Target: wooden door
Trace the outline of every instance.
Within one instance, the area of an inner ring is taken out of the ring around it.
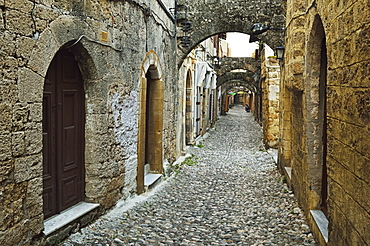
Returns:
[[[72,53],[65,50],[60,50],[55,56],[49,68],[45,81],[43,103],[43,181],[44,189],[43,193],[44,211],[44,217],[47,218],[64,210],[82,200],[84,196],[84,103],[84,94],[82,78],[76,61]]]

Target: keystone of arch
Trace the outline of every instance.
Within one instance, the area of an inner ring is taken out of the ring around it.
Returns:
[[[149,70],[151,74],[152,79],[156,79],[161,80],[163,75],[159,57],[155,51],[151,50],[146,55],[142,63],[141,76],[143,78],[145,78],[147,71]]]

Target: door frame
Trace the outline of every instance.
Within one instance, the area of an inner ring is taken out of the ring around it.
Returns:
[[[85,169],[84,164],[85,143],[84,139],[85,129],[85,98],[84,83],[82,78],[82,74],[72,52],[65,50],[58,50],[49,66],[47,74],[45,78],[44,95],[48,95],[52,100],[48,113],[51,125],[48,125],[49,139],[51,150],[49,158],[45,158],[45,142],[43,142],[43,150],[44,160],[49,159],[49,165],[54,166],[50,168],[46,168],[47,163],[43,163],[43,180],[44,185],[43,192],[43,199],[44,207],[46,198],[45,189],[45,182],[47,178],[53,191],[51,195],[52,214],[43,212],[46,218],[57,214],[79,202],[84,200],[85,182]],[[74,131],[75,126],[78,130],[76,137],[73,141],[82,148],[76,151],[75,159],[77,166],[72,163],[69,167],[63,165],[67,156],[63,154],[64,150],[64,141],[66,136],[63,131],[65,119],[63,104],[64,98],[64,93],[74,93],[78,93],[74,99],[75,107],[73,118],[79,117],[77,124],[73,124],[73,126],[67,127],[66,131],[70,130]],[[70,188],[74,189],[75,198],[70,198],[64,197],[67,185],[63,183],[64,173],[69,172],[75,174],[76,172],[71,170],[78,170],[76,179],[74,180],[75,184]],[[68,71],[75,73],[74,78],[70,78],[70,82],[65,76],[64,64],[73,64],[73,69]],[[45,107],[43,109],[43,128],[46,122],[44,117],[46,116]],[[49,170],[51,173],[50,177],[47,177],[45,170]],[[50,82],[47,90],[47,81],[51,81]],[[43,137],[47,133],[43,131]]]
[[[327,161],[327,111],[326,107],[327,95],[326,89],[327,73],[327,62],[326,39],[325,30],[320,16],[316,15],[313,21],[311,30],[306,49],[306,57],[305,82],[304,89],[306,94],[305,99],[307,116],[306,135],[306,140],[308,174],[310,185],[310,210],[322,210],[328,217],[328,210],[327,203],[328,195],[327,190],[328,190]]]
[[[162,79],[162,71],[159,58],[155,51],[151,51],[146,54],[142,66],[140,80],[139,118],[138,121],[138,154],[137,177],[137,193],[139,194],[143,193],[145,189],[144,185],[145,165],[148,164],[151,173],[163,174],[163,118],[164,96],[164,82]]]

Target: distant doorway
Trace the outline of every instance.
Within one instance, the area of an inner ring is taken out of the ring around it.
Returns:
[[[186,112],[185,120],[186,128],[186,144],[188,145],[192,144],[194,139],[193,134],[193,99],[192,101],[193,94],[193,90],[191,72],[189,71],[187,72],[186,83],[186,104],[185,108]]]
[[[84,196],[84,131],[85,117],[84,104],[85,106],[83,83],[80,71],[77,62],[72,53],[66,50],[60,50],[53,59],[47,73],[44,86],[43,103],[43,210],[45,219],[59,213],[83,200]]]

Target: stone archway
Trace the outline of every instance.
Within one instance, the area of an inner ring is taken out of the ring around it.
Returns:
[[[229,97],[228,92],[231,88],[235,87],[239,87],[242,86],[249,89],[252,92],[256,92],[256,87],[251,81],[248,77],[245,77],[244,73],[240,73],[244,75],[241,77],[235,76],[227,76],[227,75],[218,78],[218,83],[221,83],[217,86],[222,89],[221,90],[221,115],[225,115],[228,111],[229,105]],[[249,106],[252,106],[254,109],[253,104],[254,104],[252,100],[249,100]],[[252,95],[251,99],[253,99],[253,93]],[[233,74],[231,72],[227,74]]]
[[[163,172],[163,116],[164,94],[164,82],[162,79],[162,71],[158,55],[153,50],[147,53],[142,64],[140,79],[139,119],[138,148],[137,186],[137,193],[141,193],[144,192],[146,186],[160,177]]]
[[[256,92],[256,88],[252,83],[251,85],[250,81],[245,80],[241,80],[235,79],[237,80],[231,80],[226,83],[223,84],[224,89],[227,90],[228,90],[234,87],[242,86],[247,88],[252,92]]]
[[[227,81],[232,81],[236,80],[245,81],[246,83],[256,87],[256,84],[253,79],[253,73],[249,72],[228,72],[218,77],[217,82],[217,86],[221,86],[229,82]]]
[[[34,105],[33,117],[40,120],[40,125],[45,127],[45,112],[47,111],[43,102],[44,83],[50,66],[52,64],[53,58],[61,52],[68,50],[69,54],[69,59],[61,62],[73,62],[73,70],[80,72],[79,89],[81,93],[79,97],[84,98],[78,102],[78,113],[82,120],[78,123],[80,132],[83,136],[77,141],[77,145],[84,145],[79,149],[73,151],[81,151],[79,157],[80,167],[83,166],[79,181],[82,188],[80,191],[80,196],[76,201],[78,202],[86,200],[100,202],[96,197],[105,195],[100,192],[90,191],[91,183],[97,182],[93,177],[86,175],[88,169],[92,170],[95,159],[87,154],[97,152],[93,145],[87,142],[92,138],[86,137],[95,134],[93,128],[101,122],[93,121],[86,109],[99,107],[91,96],[86,96],[94,93],[95,89],[91,85],[97,81],[99,76],[96,64],[97,59],[94,59],[91,44],[81,37],[92,35],[87,27],[87,24],[79,19],[74,17],[63,16],[56,19],[41,33],[32,50],[27,64],[22,70],[19,77],[20,101],[30,103]],[[43,196],[42,192],[43,182],[42,178],[45,167],[40,166],[38,178],[30,184],[29,189],[37,191],[34,195],[34,201],[37,201],[37,205],[32,203],[32,206],[39,206],[40,216],[44,218],[53,214],[43,213]],[[42,126],[37,133],[40,137],[30,139],[30,144],[40,149],[45,149],[45,141],[42,141]],[[58,213],[74,204],[72,203],[64,203],[55,213]],[[45,225],[39,225],[38,228],[44,228],[44,233],[48,235],[50,227],[46,222]],[[75,89],[67,89],[67,96],[71,96],[74,92]],[[92,205],[91,208],[95,208],[98,205]],[[61,107],[58,103],[55,107]],[[67,114],[71,114],[70,110]],[[44,222],[41,218],[40,222]]]
[[[310,187],[312,194],[312,205],[311,209],[321,209],[327,216],[327,206],[328,190],[326,157],[327,155],[327,132],[326,91],[327,69],[326,37],[324,27],[320,17],[317,14],[314,19],[313,24],[307,45],[306,67],[305,71],[306,79],[305,84],[307,115],[307,125],[306,136],[307,140],[308,172],[310,183]]]
[[[253,73],[257,73],[260,69],[261,65],[261,61],[256,60],[255,58],[249,57],[223,57],[219,59],[221,64],[220,69],[216,69],[218,76],[222,75],[233,70],[240,69],[247,70]]]
[[[178,0],[176,11],[178,28],[179,58],[178,67],[182,64],[183,59],[189,54],[192,49],[203,40],[216,34],[228,32],[239,32],[249,34],[252,25],[256,23],[262,23],[274,27],[285,27],[285,7],[286,1],[281,0],[265,1],[244,1],[239,0],[235,1],[215,0]],[[259,38],[271,47],[281,46],[283,43],[284,32],[271,30],[260,35]]]

